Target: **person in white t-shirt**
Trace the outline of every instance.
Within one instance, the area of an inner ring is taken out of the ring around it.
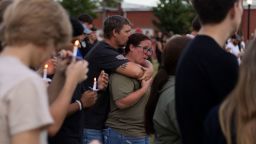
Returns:
[[[5,46],[3,51],[0,55],[0,65],[1,69],[0,74],[0,144],[47,144],[47,137],[46,128],[48,128],[53,121],[49,111],[48,98],[46,88],[46,86],[41,77],[32,70],[37,68],[57,50],[61,49],[68,45],[71,39],[71,27],[68,16],[65,11],[58,2],[50,0],[21,0],[15,1],[6,9],[3,19],[1,34],[3,45]],[[82,61],[73,63],[82,63],[85,61]]]
[[[233,35],[227,42],[226,46],[226,50],[231,53],[235,55],[236,56],[239,63],[241,62],[241,58],[239,57],[241,57],[241,53],[239,47],[239,41],[237,35]]]

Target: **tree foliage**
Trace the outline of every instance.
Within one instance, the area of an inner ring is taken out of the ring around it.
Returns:
[[[122,2],[124,0],[100,0],[101,4],[101,5],[105,4],[105,6],[115,8],[119,5],[118,4]]]
[[[66,9],[71,16],[77,16],[83,13],[89,14],[90,15],[95,16],[95,13],[92,11],[97,8],[96,2],[95,4],[92,0],[61,0],[58,2],[60,2],[62,6]]]
[[[191,5],[188,0],[160,0],[157,6],[153,8],[154,15],[159,19],[155,21],[152,22],[162,31],[165,32],[172,32],[178,34],[183,34],[189,32],[191,29],[191,24],[192,20],[195,15],[195,13]]]
[[[122,2],[124,0],[58,0],[64,8],[68,11],[71,16],[77,16],[83,13],[89,14],[90,15],[94,17],[96,16],[96,12],[95,14],[94,10],[101,7],[110,7],[115,8],[119,5],[118,4]]]

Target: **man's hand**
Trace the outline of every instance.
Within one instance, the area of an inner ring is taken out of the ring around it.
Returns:
[[[82,102],[83,108],[87,108],[92,106],[96,103],[97,97],[97,92],[96,92],[89,90],[87,91],[85,91],[82,95],[81,99],[79,100]]]
[[[145,60],[145,61],[141,68],[144,72],[143,75],[139,80],[150,80],[148,79],[152,78],[154,71],[153,66],[151,62],[147,60]]]
[[[144,72],[143,76],[139,79],[142,80],[146,80],[146,81],[152,78],[153,72],[154,71],[150,68],[148,68],[142,67],[142,68]]]

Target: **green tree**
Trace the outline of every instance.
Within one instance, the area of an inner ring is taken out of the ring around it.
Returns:
[[[100,7],[106,7],[117,8],[118,4],[122,2],[124,0],[58,0],[64,8],[68,11],[71,16],[77,16],[83,13],[86,13],[94,17],[96,17],[96,12],[95,14],[94,10]]]
[[[157,6],[153,8],[154,15],[159,19],[152,22],[162,31],[165,32],[171,32],[178,34],[183,34],[189,32],[191,29],[191,24],[192,20],[195,15],[195,13],[191,5],[188,0],[160,0]]]
[[[95,17],[97,15],[92,11],[95,10],[97,7],[96,3],[92,0],[59,0],[59,1],[64,8],[68,11],[71,16],[77,16],[83,13],[85,13]]]
[[[119,5],[118,4],[122,2],[124,0],[100,0],[101,4],[101,6],[105,5],[106,7],[110,7],[115,8]]]

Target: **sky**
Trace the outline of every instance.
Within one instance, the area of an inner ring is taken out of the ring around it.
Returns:
[[[130,3],[138,4],[150,6],[156,6],[156,3],[159,1],[157,0],[124,0],[125,2]]]

